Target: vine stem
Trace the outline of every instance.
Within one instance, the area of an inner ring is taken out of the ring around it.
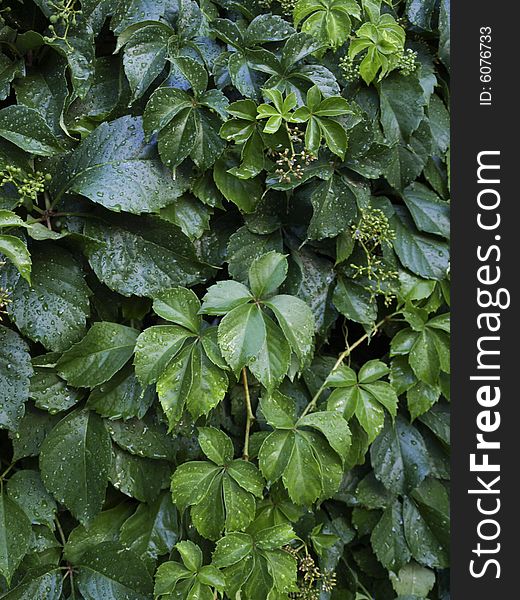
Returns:
[[[249,444],[250,430],[253,423],[255,419],[252,409],[251,401],[246,369],[245,366],[242,370],[242,377],[244,389],[246,408],[246,424],[244,444],[243,451],[243,459],[247,461],[249,460]]]
[[[339,356],[335,364],[329,374],[311,400],[304,410],[300,418],[306,416],[310,411],[314,409],[322,393],[327,386],[327,380],[341,365],[346,358],[350,355],[352,351],[377,332],[378,329],[386,322],[397,313],[392,313],[394,314],[385,317],[378,322],[374,326],[370,331],[366,333],[355,342],[347,347]]]

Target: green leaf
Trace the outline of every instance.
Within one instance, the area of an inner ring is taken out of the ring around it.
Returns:
[[[273,295],[286,278],[288,266],[286,258],[278,252],[270,252],[255,259],[252,264],[249,270],[249,280],[252,292],[257,299]]]
[[[220,466],[226,466],[233,458],[234,450],[232,442],[230,438],[226,434],[219,430],[212,427],[203,427],[198,429],[199,433],[198,440],[202,450],[207,457],[213,462]]]
[[[218,329],[218,341],[222,354],[235,373],[237,373],[254,359],[261,350],[266,338],[266,326],[260,308],[254,304],[246,304],[236,307],[222,319]]]
[[[181,112],[174,116],[159,134],[158,143],[159,154],[166,165],[174,169],[189,156],[202,171],[213,165],[225,148],[225,143],[218,134],[221,124],[220,119],[214,114],[204,108],[195,108],[190,96],[186,95],[189,103],[188,108],[184,108]]]
[[[371,449],[371,459],[376,477],[390,490],[396,494],[405,494],[416,488],[430,472],[431,468],[427,450],[422,437],[418,430],[399,416],[394,425],[387,421],[383,430],[373,443]]]
[[[413,183],[403,191],[403,198],[407,206],[418,229],[425,232],[439,235],[443,237],[449,238],[450,234],[449,209],[449,204],[442,200],[434,193],[424,185],[419,183]]]
[[[377,315],[377,305],[375,299],[371,296],[370,292],[361,285],[343,276],[339,276],[333,294],[333,302],[337,309],[346,317],[356,322],[369,325],[375,322]]]
[[[126,452],[116,446],[112,446],[112,460],[110,466],[109,478],[112,485],[122,493],[143,502],[151,503],[157,498],[161,490],[165,487],[170,470],[170,465],[166,461],[143,458]]]
[[[176,549],[179,553],[186,568],[193,572],[197,572],[201,568],[203,560],[202,552],[197,545],[190,541],[181,541],[176,545]]]
[[[87,257],[98,278],[110,288],[125,296],[137,295],[153,297],[165,289],[181,285],[193,285],[203,280],[214,271],[199,261],[192,244],[177,227],[159,219],[150,217],[127,217],[123,219],[119,218],[113,225],[89,222],[85,224],[85,234],[100,243],[87,246]],[[132,260],[132,256],[139,256],[139,261]]]
[[[112,419],[128,419],[134,417],[142,418],[154,400],[152,387],[143,388],[137,380],[131,367],[128,363],[108,381],[94,388],[88,397],[87,406],[102,416]]]
[[[2,597],[6,600],[24,600],[27,598],[45,598],[46,593],[50,597],[60,597],[62,593],[62,586],[63,578],[62,571],[58,568],[52,568],[47,565],[35,569],[27,571],[21,582]]]
[[[169,27],[161,23],[147,25],[137,30],[130,38],[124,48],[123,64],[132,92],[132,100],[139,98],[160,74],[164,68],[167,56],[168,42],[173,32]]]
[[[16,431],[24,414],[24,405],[29,395],[29,386],[30,378],[33,372],[28,346],[16,332],[0,325],[0,396],[3,400],[0,412],[0,428],[5,428]]]
[[[259,454],[259,464],[262,472],[268,481],[273,482],[281,477],[292,501],[298,504],[311,504],[322,496],[327,497],[336,492],[340,484],[342,471],[340,458],[320,435],[312,432],[300,430],[276,430],[263,441]],[[338,430],[334,431],[333,427],[327,426],[327,433],[337,443]]]
[[[32,278],[30,287],[26,281],[19,280],[13,291],[12,300],[9,310],[12,319],[22,333],[34,341],[42,343],[49,350],[64,351],[81,338],[84,333],[86,320],[89,315],[89,301],[90,291],[85,282],[80,265],[73,256],[66,251],[54,245],[39,246],[33,257]]]
[[[31,379],[29,397],[34,400],[36,406],[53,414],[59,412],[67,410],[73,406],[81,399],[82,395],[81,391],[68,386],[64,380],[57,375],[55,365],[60,355],[56,353],[49,353],[34,358],[32,361],[34,373]]]
[[[172,437],[168,435],[165,425],[157,419],[148,415],[143,419],[130,419],[125,421],[117,420],[110,420],[106,425],[114,442],[129,453],[146,458],[173,460],[176,450],[176,446]]]
[[[157,325],[145,329],[139,336],[136,341],[134,362],[136,375],[141,384],[146,385],[156,382],[160,377],[172,360],[179,352],[185,342],[193,334],[182,327],[174,325]]]
[[[47,436],[42,446],[40,458],[40,466],[42,479],[46,487],[60,503],[64,504],[75,517],[84,525],[90,524],[103,505],[111,461],[110,442],[109,435],[100,417],[87,410],[77,410],[66,416]]]
[[[406,77],[396,74],[392,74],[380,83],[380,100],[381,122],[385,136],[390,143],[401,141],[408,142],[412,133],[419,127],[424,115],[424,107],[423,91],[416,77]]]
[[[57,54],[53,53],[40,63],[39,69],[24,77],[17,80],[15,86],[18,103],[39,112],[57,138],[62,137],[64,132],[62,128],[64,108],[69,93],[65,76],[67,64],[65,60]]]
[[[157,558],[171,552],[179,537],[179,531],[177,511],[173,505],[169,493],[165,492],[149,505],[140,504],[133,515],[126,520],[121,528],[120,541],[123,546],[133,551],[146,562],[149,561],[153,566]]]
[[[405,534],[413,556],[420,564],[433,568],[445,568],[449,563],[450,532],[449,521],[449,499],[446,489],[442,483],[435,479],[427,478],[412,494],[412,498],[405,498],[403,511]]]
[[[0,530],[2,533],[0,536],[0,572],[6,579],[9,585],[12,575],[29,549],[31,537],[31,523],[23,510],[4,493],[0,493]]]
[[[371,539],[372,546],[377,557],[384,567],[390,571],[397,572],[410,560],[411,554],[404,534],[403,519],[403,510],[400,500],[396,500],[386,508],[380,520],[372,532]]]
[[[186,406],[194,418],[207,413],[223,399],[228,387],[228,379],[226,373],[209,359],[203,347],[199,341],[185,347],[170,363],[158,380],[157,385],[159,399],[165,412],[171,429],[181,419],[184,406]]]
[[[78,387],[94,387],[107,381],[124,366],[132,356],[138,334],[138,330],[114,323],[99,322],[93,324],[83,339],[64,353],[57,364],[58,373],[71,385]]]
[[[275,324],[273,320],[265,314],[262,314],[265,327],[265,338],[264,343],[253,361],[249,364],[249,368],[252,373],[267,390],[272,390],[281,382],[289,370],[291,361],[291,349],[282,331],[279,326]]]
[[[244,489],[257,497],[262,498],[265,483],[257,467],[251,463],[243,460],[235,460],[228,465],[227,473]]]
[[[231,280],[227,280],[218,282],[210,287],[208,289],[203,299],[203,304],[200,312],[212,315],[224,315],[237,307],[250,302],[253,298],[248,288],[244,285],[238,282]]]
[[[412,561],[401,568],[397,574],[391,574],[390,576],[394,590],[400,596],[411,596],[421,598],[426,598],[435,584],[435,573],[429,569],[422,567],[414,561]]]
[[[39,472],[27,469],[15,472],[10,478],[6,487],[8,497],[22,509],[32,524],[46,525],[53,529],[57,507],[53,498],[49,495],[42,482]]]
[[[175,323],[187,329],[194,334],[198,335],[201,325],[201,319],[198,313],[200,306],[200,302],[194,292],[185,288],[179,287],[170,289],[160,293],[154,297],[153,309],[158,315],[167,320]]]
[[[277,429],[293,429],[296,423],[295,406],[293,399],[276,390],[266,396],[262,396],[260,403],[260,409],[266,420],[271,426]]]
[[[429,236],[416,232],[408,216],[401,212],[390,221],[396,233],[396,237],[393,243],[396,252],[402,264],[416,274],[427,279],[443,280],[446,276],[449,256],[447,244]]]
[[[219,159],[215,164],[213,173],[215,182],[219,190],[227,200],[231,201],[242,211],[246,213],[250,213],[254,211],[256,206],[260,200],[262,193],[262,187],[258,178],[245,179],[240,179],[228,171],[238,165],[231,156],[226,156]]]
[[[321,239],[336,236],[347,228],[357,218],[357,207],[356,198],[346,178],[334,176],[327,181],[323,181],[319,184],[311,195],[311,200],[313,207],[313,216],[310,222],[307,234],[310,239]]]
[[[194,575],[191,571],[182,565],[176,562],[169,561],[161,564],[157,570],[155,577],[154,595],[158,597],[165,595],[170,595],[178,582],[187,579],[193,580]]]
[[[34,109],[19,105],[11,105],[0,110],[0,137],[1,137],[15,144],[23,150],[39,156],[52,156],[61,153],[64,149],[42,116]]]
[[[159,210],[159,217],[178,226],[191,241],[198,239],[210,228],[210,219],[212,212],[210,208],[195,198],[188,195],[184,195],[173,203]]]
[[[40,453],[41,446],[48,433],[52,430],[59,418],[46,412],[40,411],[33,407],[31,403],[26,403],[25,409],[25,413],[16,426],[16,431],[9,434],[13,448],[13,459],[16,460],[27,457],[36,456]]]
[[[109,541],[115,542],[119,540],[121,527],[133,512],[133,508],[130,504],[123,502],[110,509],[98,513],[89,526],[78,525],[70,534],[64,547],[64,554],[67,560],[74,564],[78,564],[81,557],[85,552],[101,543]]]
[[[0,254],[2,254],[10,260],[20,273],[25,280],[30,284],[31,266],[32,266],[31,257],[26,245],[20,238],[9,235],[0,235]]]
[[[228,531],[245,529],[254,518],[256,507],[255,494],[261,495],[263,482],[257,468],[241,459],[230,462],[232,455],[231,441],[222,434],[217,437],[218,430],[211,429],[212,443],[203,439],[201,446],[206,453],[226,465],[220,466],[213,463],[196,461],[185,463],[177,468],[172,478],[171,487],[173,499],[181,511],[190,505],[193,524],[202,536],[214,540],[219,538],[224,528]]]
[[[189,506],[196,504],[202,500],[210,484],[219,472],[219,468],[215,464],[202,461],[191,461],[178,466],[172,478],[171,484],[171,488],[173,500],[182,512]]]
[[[106,600],[119,600],[123,597],[127,600],[149,600],[153,590],[153,582],[144,564],[133,551],[124,549],[118,544],[114,542],[105,542],[93,547],[83,554],[79,563],[77,575],[77,587],[85,600],[98,600],[100,592]]]
[[[54,194],[57,200],[67,193],[76,193],[82,195],[112,211],[119,212],[123,211],[137,214],[154,212],[171,203],[185,191],[182,178],[174,180],[162,165],[151,146],[146,143],[141,118],[125,116],[109,123],[105,122],[98,127],[68,156],[59,164],[58,175],[51,180]]]
[[[250,535],[242,533],[233,532],[218,541],[213,556],[213,563],[218,567],[227,567],[235,564],[249,555],[253,548],[253,541]]]
[[[339,456],[343,458],[347,455],[351,441],[351,435],[350,430],[345,420],[336,413],[328,411],[322,411],[309,414],[305,416],[298,421],[298,425],[310,427],[319,431],[325,436],[331,447]]]
[[[418,379],[430,385],[435,386],[438,381],[440,368],[439,357],[437,351],[437,347],[435,343],[435,336],[426,328],[416,339],[410,351],[409,359],[410,365]]]
[[[242,283],[247,283],[249,269],[254,259],[270,251],[282,252],[283,248],[282,239],[278,230],[270,234],[265,235],[261,235],[250,232],[246,227],[240,227],[229,239],[227,260],[229,264],[228,268],[231,276]]]
[[[302,30],[335,49],[346,42],[351,31],[352,25],[351,17],[360,18],[360,8],[355,0],[325,0],[320,2],[315,0],[298,0],[294,10],[294,17],[295,25],[302,23]]]
[[[279,325],[287,339],[292,349],[298,357],[302,365],[306,361],[312,353],[314,346],[314,317],[311,310],[307,304],[298,298],[286,294],[282,295],[276,295],[263,303],[272,310]]]

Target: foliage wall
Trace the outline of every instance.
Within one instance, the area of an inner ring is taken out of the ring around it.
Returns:
[[[4,599],[168,600],[288,600],[448,599],[449,297],[449,0],[131,0],[14,0],[0,4],[0,593]]]

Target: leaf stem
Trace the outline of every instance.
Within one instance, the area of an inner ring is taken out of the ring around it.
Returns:
[[[351,352],[366,340],[376,333],[379,328],[392,317],[397,313],[394,313],[385,317],[378,322],[374,326],[370,331],[366,333],[355,342],[347,347],[339,356],[335,364],[329,374],[302,413],[301,418],[308,414],[312,410],[314,409],[322,393],[327,386],[327,380],[341,365],[346,358],[351,354]]]
[[[0,475],[0,482],[4,483],[3,482],[3,481],[5,477],[14,467],[16,463],[17,462],[12,462]]]
[[[242,370],[242,377],[244,389],[246,408],[246,426],[244,443],[243,452],[243,459],[247,461],[249,460],[249,440],[251,427],[255,419],[252,409],[251,401],[246,369],[245,366]]]
[[[60,522],[59,521],[59,520],[56,516],[55,521],[63,547],[65,546],[66,542],[66,540],[63,529]]]

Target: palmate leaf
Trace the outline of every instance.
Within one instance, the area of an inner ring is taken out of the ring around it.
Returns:
[[[341,365],[327,380],[328,385],[335,388],[329,397],[327,406],[329,411],[338,411],[349,421],[354,415],[367,434],[370,443],[376,438],[383,428],[385,420],[385,408],[394,419],[396,414],[398,401],[397,395],[390,384],[379,379],[389,373],[389,369],[382,361],[375,360],[365,363],[357,375],[351,368]]]
[[[360,19],[360,8],[355,0],[344,1],[340,0],[299,0],[294,10],[294,20],[296,25],[302,22],[302,30],[334,48],[340,46],[347,40],[352,28],[352,18]]]
[[[205,324],[199,315],[200,302],[193,292],[185,288],[171,288],[158,295],[153,302],[154,312],[175,324],[153,326],[144,331],[137,340],[134,362],[137,376],[143,384],[147,384],[157,382],[157,392],[171,429],[181,419],[185,406],[194,418],[206,414],[220,402],[227,391],[228,381],[224,363],[215,340],[216,336],[216,329]]]
[[[154,92],[148,103],[143,117],[145,130],[149,135],[154,132],[159,132],[158,141],[159,154],[166,165],[174,169],[188,156],[203,170],[214,164],[224,149],[225,144],[218,134],[221,124],[219,119],[210,109],[218,107],[219,113],[225,111],[227,100],[220,91],[204,92],[207,82],[206,71],[195,61],[184,59],[190,63],[185,66],[191,79],[194,72],[201,68],[206,77],[206,81],[200,85],[192,83],[198,91],[196,99],[180,89],[168,88],[160,88]]]
[[[439,375],[441,371],[449,373],[450,369],[449,352],[449,312],[420,324],[417,331],[407,328],[399,331],[392,341],[391,350],[392,355],[397,356],[408,355],[409,364],[414,374],[420,381],[429,386],[438,387]]]
[[[218,539],[224,529],[228,531],[244,530],[255,518],[256,502],[255,497],[261,497],[264,483],[259,471],[253,464],[240,459],[233,460],[233,448],[231,440],[222,432],[213,428],[199,428],[199,442],[203,451],[210,461],[187,462],[178,467],[171,480],[172,498],[181,511],[191,506],[191,519],[200,534],[212,540]]]
[[[342,463],[348,452],[350,444],[350,431],[346,422],[339,414],[332,412],[322,412],[312,413],[300,419],[295,416],[293,400],[278,392],[261,399],[260,407],[267,421],[275,430],[265,438],[259,452],[259,464],[262,472],[268,481],[272,483],[281,479],[292,501],[298,504],[311,504],[319,498],[329,497],[335,493],[340,485],[342,474]]]
[[[285,280],[288,267],[286,257],[276,252],[269,252],[255,258],[249,270],[249,282],[252,292],[244,285],[229,281],[211,286],[205,296],[201,311],[204,313],[225,315],[218,327],[218,342],[224,358],[236,374],[247,365],[252,372],[267,389],[271,390],[281,381],[289,369],[291,351],[295,353],[303,366],[313,347],[314,329],[314,319],[311,309],[302,301],[294,296],[276,294],[277,289]],[[277,325],[261,307],[264,306],[273,312]]]
[[[168,42],[174,32],[169,26],[163,23],[158,22],[149,24],[139,28],[126,40],[125,33],[121,36],[125,41],[123,60],[124,69],[132,91],[132,100],[139,99],[164,69],[168,51]],[[118,43],[121,44],[121,38]]]
[[[280,594],[286,594],[297,589],[295,585],[297,572],[296,560],[291,555],[280,549],[285,545],[289,544],[296,536],[289,523],[264,529],[256,530],[253,524],[251,533],[228,533],[218,541],[213,556],[213,564],[222,569],[226,578],[228,593],[235,595],[243,590],[247,598],[254,600],[259,600]]]
[[[162,564],[157,571],[154,592],[156,597],[169,596],[173,595],[192,598],[209,599],[214,597],[213,589],[221,592],[225,589],[226,582],[221,572],[212,564],[203,566],[203,557],[200,548],[190,541],[186,540],[178,543],[176,549],[181,557],[183,564],[176,562],[167,562]]]

